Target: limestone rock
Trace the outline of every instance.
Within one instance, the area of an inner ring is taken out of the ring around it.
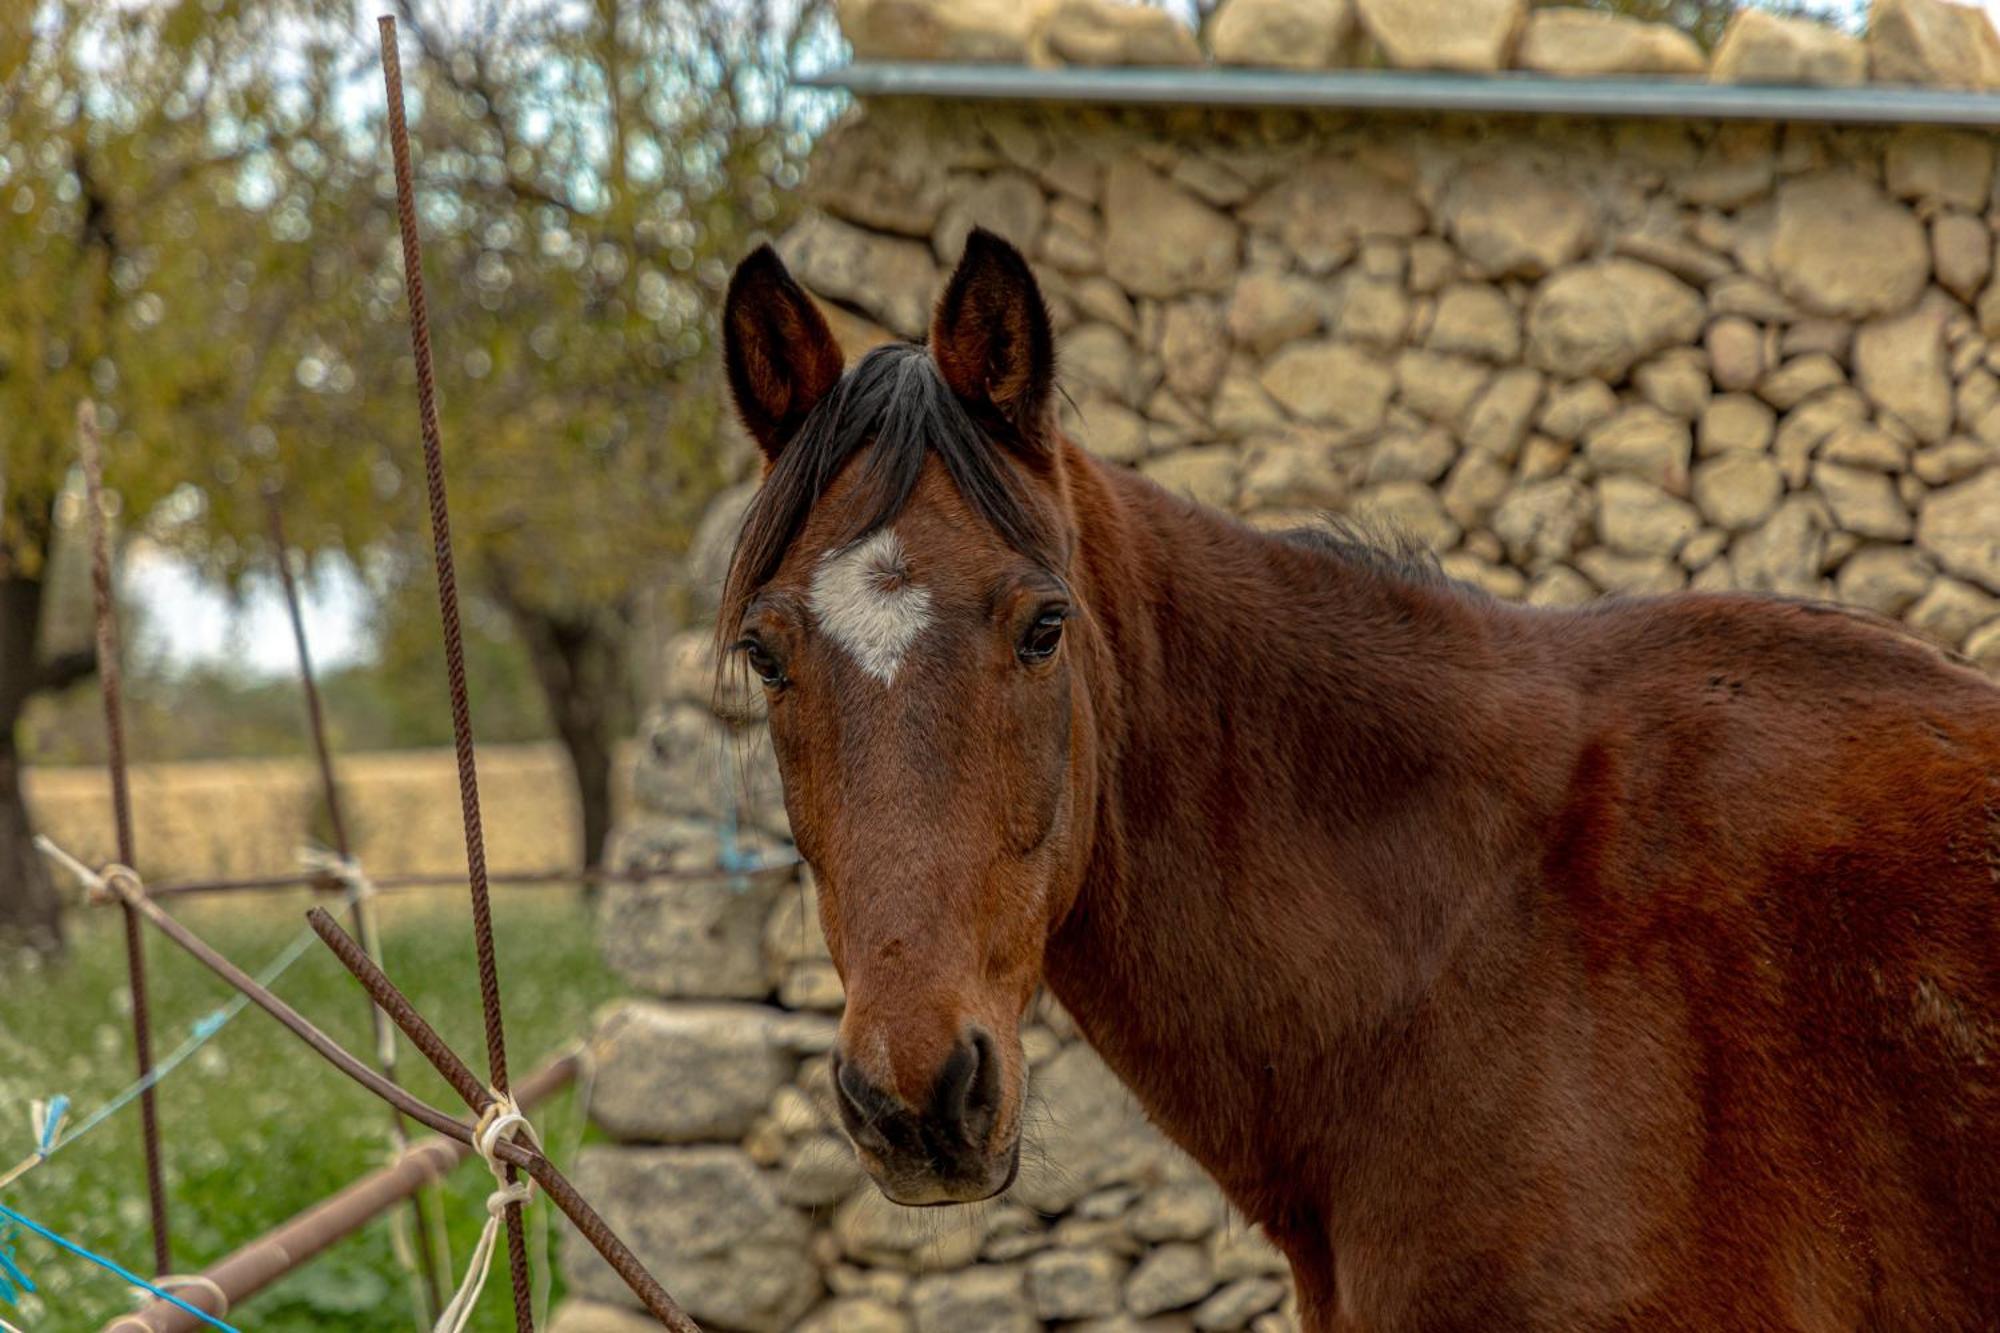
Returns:
[[[944,265],[955,265],[963,254],[964,238],[976,224],[997,234],[1025,252],[1031,252],[1041,234],[1048,207],[1040,185],[1023,171],[1001,171],[992,173],[953,199],[944,209],[932,237],[933,251]]]
[[[1168,305],[1163,322],[1161,350],[1166,387],[1188,402],[1202,402],[1213,392],[1227,364],[1229,348],[1222,312],[1211,298],[1193,298]]]
[[[1278,1306],[1286,1294],[1286,1284],[1272,1277],[1252,1277],[1236,1281],[1218,1290],[1196,1309],[1193,1316],[1194,1328],[1201,1333],[1230,1333],[1248,1327],[1253,1318]]]
[[[1871,80],[1881,83],[1902,83],[1977,90],[2000,86],[2000,37],[1983,7],[1951,3],[1947,0],[1873,0],[1870,9],[1867,42]]]
[[[1265,355],[1286,342],[1317,332],[1325,316],[1325,302],[1319,287],[1308,280],[1271,268],[1257,268],[1244,273],[1231,292],[1226,321],[1231,337],[1257,355]]]
[[[2000,600],[1967,583],[1949,577],[1939,577],[1905,614],[1905,622],[1915,629],[1947,647],[1958,648],[1974,630],[2000,613]]]
[[[1889,617],[1898,617],[1923,594],[1935,576],[1935,567],[1923,553],[1914,547],[1898,544],[1862,547],[1842,563],[1835,580],[1838,600],[1845,604],[1859,606]]]
[[[1226,0],[1212,19],[1208,36],[1213,55],[1218,64],[1312,69],[1333,66],[1353,27],[1351,0]]]
[[[1740,393],[1729,393],[1713,398],[1700,417],[1697,439],[1698,452],[1704,457],[1731,452],[1762,452],[1770,445],[1775,429],[1776,416],[1772,408],[1754,396]]]
[[[1777,464],[1763,453],[1731,451],[1705,461],[1693,471],[1693,498],[1703,518],[1717,527],[1733,532],[1755,529],[1774,512],[1784,493],[1784,481]]]
[[[1238,492],[1238,504],[1246,510],[1280,507],[1326,508],[1339,506],[1346,497],[1346,480],[1335,464],[1329,442],[1308,430],[1260,438],[1251,444]]]
[[[1206,1179],[1159,1186],[1147,1194],[1130,1216],[1128,1224],[1133,1235],[1142,1242],[1153,1244],[1168,1241],[1190,1241],[1203,1239],[1223,1221],[1224,1207],[1220,1194]]]
[[[1569,558],[1588,519],[1590,507],[1588,494],[1576,480],[1564,475],[1519,487],[1505,498],[1494,511],[1491,521],[1492,532],[1503,542],[1510,560],[1517,564]]]
[[[838,0],[840,27],[852,46],[856,59],[931,61],[987,61],[1019,63],[1025,60],[1035,7],[1020,0]]]
[[[1340,338],[1383,350],[1391,350],[1401,343],[1410,318],[1409,302],[1398,282],[1356,275],[1343,283],[1334,332]]]
[[[1946,570],[1994,592],[2000,592],[2000,467],[1991,467],[1972,478],[1932,493],[1921,506],[1916,533],[1919,546],[1933,555]]]
[[[1677,495],[1687,493],[1692,434],[1687,424],[1648,405],[1636,405],[1626,409],[1592,430],[1585,439],[1585,456],[1600,473],[1616,473],[1638,477]]]
[[[1636,367],[1632,375],[1633,382],[1645,400],[1669,414],[1692,420],[1700,416],[1708,405],[1712,393],[1709,376],[1692,349],[1672,349]]]
[[[866,1177],[846,1139],[830,1132],[807,1135],[788,1146],[778,1174],[778,1194],[788,1203],[805,1208],[823,1208],[836,1204],[865,1187]]]
[[[1603,381],[1592,378],[1558,386],[1550,390],[1536,424],[1540,430],[1557,441],[1568,443],[1580,438],[1590,429],[1612,415],[1618,408],[1617,397]]]
[[[1889,140],[1884,159],[1886,185],[1894,196],[1939,207],[1976,211],[1986,208],[1994,173],[1994,152],[1989,135],[1924,127],[1908,129]]]
[[[1170,66],[1200,64],[1203,55],[1193,32],[1175,15],[1163,9],[1113,0],[1056,0],[1044,10],[1030,43],[1037,63],[1062,62],[1085,66]]]
[[[761,1172],[738,1150],[724,1147],[612,1148],[592,1146],[582,1150],[573,1173],[574,1184],[697,1321],[752,1333],[781,1333],[810,1307],[821,1290],[819,1274],[807,1252],[807,1224],[801,1215],[778,1199]],[[627,1287],[579,1235],[565,1229],[564,1258],[573,1293],[614,1304],[630,1300]]]
[[[1791,179],[1779,188],[1770,256],[1776,282],[1784,294],[1816,314],[1861,318],[1899,311],[1913,305],[1923,290],[1929,269],[1929,246],[1922,226],[1908,208],[1884,196],[1872,182],[1852,171],[1830,170]]]
[[[1516,366],[1500,371],[1474,406],[1464,426],[1463,437],[1469,447],[1510,462],[1516,457],[1540,401],[1544,385],[1543,377],[1533,369]]]
[[[1364,479],[1369,484],[1395,480],[1435,481],[1449,469],[1458,451],[1450,435],[1442,429],[1433,428],[1420,431],[1394,431],[1385,433],[1370,452]]]
[[[1210,445],[1183,449],[1146,460],[1139,468],[1145,475],[1166,489],[1207,505],[1226,509],[1233,503],[1241,461],[1238,451],[1228,445]]]
[[[1714,54],[1710,77],[1720,83],[1807,85],[1844,87],[1860,85],[1868,79],[1868,55],[1861,42],[1823,22],[1802,18],[1784,17],[1747,6],[1735,12]]]
[[[1369,487],[1357,493],[1352,506],[1353,512],[1434,552],[1446,551],[1456,544],[1461,534],[1459,527],[1444,510],[1438,493],[1430,485],[1406,481],[1395,481]]]
[[[1858,387],[1879,407],[1908,427],[1920,441],[1928,443],[1944,440],[1953,423],[1953,389],[1941,316],[1933,309],[1921,308],[1906,314],[1875,319],[1861,325],[1854,337],[1855,379]]]
[[[1512,362],[1519,354],[1521,343],[1520,318],[1513,305],[1498,288],[1486,284],[1458,283],[1445,288],[1439,295],[1436,312],[1424,344],[1437,351],[1462,354],[1502,364]]]
[[[1685,574],[1674,562],[1662,556],[1629,554],[1606,547],[1594,547],[1581,552],[1576,558],[1578,566],[1600,587],[1609,593],[1632,596],[1654,596],[1676,591],[1685,585]]]
[[[961,1267],[977,1257],[985,1236],[977,1220],[962,1213],[941,1215],[925,1209],[905,1207],[892,1203],[873,1188],[857,1191],[842,1204],[834,1216],[832,1232],[842,1254],[857,1262],[879,1267],[919,1270],[943,1270]]]
[[[871,1297],[854,1296],[837,1299],[819,1307],[794,1329],[792,1333],[911,1333],[912,1326],[909,1316],[893,1306]],[[648,1327],[657,1327],[656,1323],[649,1321]]]
[[[1504,159],[1474,165],[1453,180],[1444,208],[1445,228],[1462,253],[1486,276],[1542,277],[1585,254],[1595,236],[1596,218],[1591,202],[1568,184],[1514,161]]]
[[[1221,290],[1227,286],[1237,269],[1239,239],[1233,219],[1135,159],[1121,158],[1109,167],[1104,181],[1105,269],[1109,277],[1136,295],[1165,299],[1191,292]]]
[[[1611,547],[1629,554],[1671,556],[1700,526],[1700,517],[1692,506],[1667,494],[1649,482],[1623,475],[1609,475],[1597,482],[1599,536]]]
[[[1035,1157],[1053,1165],[1040,1171],[1033,1162],[1025,1162],[1012,1196],[1024,1205],[1045,1212],[1060,1213],[1093,1190],[1109,1184],[1147,1180],[1169,1156],[1166,1144],[1143,1120],[1128,1092],[1088,1047],[1075,1042],[1034,1072],[1034,1094],[1043,1110],[1031,1123],[1030,1131],[1040,1142]]]
[[[1259,384],[1295,417],[1362,431],[1372,430],[1380,425],[1394,384],[1394,373],[1376,358],[1355,346],[1331,340],[1295,344],[1280,352],[1260,373]]]
[[[548,1333],[653,1333],[659,1327],[658,1321],[634,1309],[582,1300],[568,1300],[556,1309],[548,1325]]]
[[[1492,375],[1488,367],[1461,357],[1417,349],[1406,349],[1398,356],[1394,370],[1399,400],[1403,406],[1427,419],[1450,425],[1461,423]]]
[[[1818,596],[1822,589],[1820,572],[1826,525],[1819,504],[1808,497],[1795,496],[1784,501],[1770,519],[1754,531],[1743,534],[1732,546],[1729,561],[1737,587],[1747,591],[1767,591],[1796,596]]]
[[[1704,339],[1709,356],[1711,375],[1717,387],[1727,392],[1745,390],[1754,386],[1764,373],[1763,339],[1756,326],[1742,316],[1726,316],[1711,322]]]
[[[1504,498],[1513,483],[1513,475],[1504,463],[1482,450],[1467,450],[1452,469],[1439,493],[1440,500],[1447,514],[1462,527],[1470,529],[1483,525],[1494,507]]]
[[[912,1289],[911,1302],[917,1333],[960,1333],[974,1329],[996,1333],[1040,1333],[1040,1326],[1027,1302],[1019,1269],[983,1266],[921,1278]]]
[[[1110,324],[1092,322],[1074,326],[1060,340],[1058,359],[1063,375],[1068,381],[1101,390],[1115,400],[1129,401],[1138,395],[1137,359],[1127,336]]]
[[[1060,1248],[1041,1251],[1027,1263],[1027,1284],[1036,1317],[1049,1321],[1107,1316],[1119,1311],[1121,1286],[1129,1264],[1121,1257],[1102,1249],[1081,1250]]]
[[[764,878],[739,893],[720,883],[678,879],[607,885],[600,910],[599,942],[611,967],[637,989],[667,998],[760,999],[770,991],[760,944],[764,923],[777,894],[789,890],[774,878]]]
[[[782,236],[777,246],[791,272],[810,290],[824,297],[849,302],[904,338],[917,338],[927,330],[932,300],[940,279],[929,245],[867,231],[820,213],[810,213]]]
[[[1116,399],[1092,396],[1079,403],[1075,422],[1065,421],[1065,428],[1085,447],[1098,457],[1114,462],[1129,464],[1137,462],[1146,452],[1146,420]]]
[[[843,122],[817,145],[809,190],[812,203],[840,218],[868,228],[920,238],[929,236],[946,203],[946,177],[921,147],[920,125],[899,117],[872,115]]]
[[[1214,1286],[1213,1272],[1208,1253],[1203,1247],[1189,1243],[1175,1243],[1160,1246],[1148,1253],[1133,1270],[1125,1285],[1125,1306],[1133,1314],[1144,1317],[1192,1305],[1210,1293]]]
[[[1691,341],[1703,326],[1703,303],[1700,295],[1660,269],[1628,259],[1612,258],[1567,269],[1540,285],[1530,305],[1527,322],[1529,360],[1541,369],[1570,378],[1591,375],[1616,381],[1637,361],[1671,345]]]
[[[1894,541],[1907,540],[1912,530],[1911,517],[1898,495],[1892,479],[1884,474],[1824,461],[1814,464],[1812,474],[1814,487],[1825,500],[1839,529],[1859,536]]]
[[[771,1043],[768,1024],[777,1012],[760,1006],[743,1004],[667,1005],[646,1001],[629,1001],[611,1008],[595,1028],[590,1049],[599,1071],[592,1090],[590,1113],[595,1122],[617,1138],[676,1143],[740,1138],[791,1074],[792,1061]]]
[[[1391,65],[1401,68],[1475,71],[1507,68],[1525,18],[1525,0],[1356,0],[1361,24],[1380,46]]]
[[[1608,74],[1698,74],[1705,71],[1708,63],[1698,43],[1671,24],[1648,22],[1576,8],[1535,9],[1528,18],[1516,58],[1517,67],[1563,76],[1592,76]]]
[[[1931,242],[1933,265],[1939,284],[1962,301],[1970,303],[1976,299],[1991,272],[1994,245],[1990,230],[1979,218],[1956,212],[1942,212],[1931,222]]]
[[[1243,208],[1242,217],[1253,226],[1271,231],[1283,247],[1310,273],[1326,273],[1348,261],[1361,240],[1373,237],[1410,238],[1422,233],[1428,215],[1408,186],[1370,167],[1340,159],[1316,156],[1284,175],[1262,195]]]

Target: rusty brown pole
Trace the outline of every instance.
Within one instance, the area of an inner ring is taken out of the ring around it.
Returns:
[[[443,1179],[472,1153],[468,1145],[440,1135],[410,1144],[391,1165],[371,1173],[209,1266],[200,1275],[207,1283],[182,1287],[176,1296],[218,1318],[226,1316],[206,1284],[212,1283],[234,1308],[381,1215]],[[203,1326],[183,1309],[158,1301],[105,1325],[105,1333],[193,1333]],[[517,1096],[523,1108],[534,1106],[574,1081],[578,1058],[570,1053],[541,1066],[518,1085]]]
[[[434,379],[395,19],[383,14],[378,24],[385,83],[411,341],[417,381],[420,427],[461,800],[475,946],[491,1089],[502,1097],[509,1091],[503,1016],[491,922],[482,827]],[[511,1202],[504,1211],[509,1267],[515,1305],[517,1333],[533,1333],[533,1304],[521,1207]],[[516,1178],[511,1168],[505,1174],[510,1183]]]
[[[291,625],[306,708],[309,733],[317,764],[323,801],[335,850],[343,862],[351,862],[351,846],[347,831],[297,585],[290,564],[279,494],[274,488],[266,496],[273,552]],[[421,1293],[417,1303],[420,1322],[429,1322],[444,1305],[429,1217],[419,1189],[411,1192],[414,1242]],[[386,1014],[371,1003],[370,1016],[376,1042],[377,1064],[386,1079],[399,1083],[393,1028]],[[357,891],[350,894],[350,911],[356,935],[379,956],[372,909]],[[410,1139],[404,1119],[393,1107],[388,1110],[389,1142],[398,1154],[409,1151]]]
[[[91,551],[91,576],[95,608],[97,670],[105,720],[106,752],[119,861],[129,866],[136,860],[123,725],[117,627],[106,520],[103,507],[103,463],[94,405],[87,399],[78,408],[78,443],[85,481]],[[137,914],[128,905],[124,911],[124,930],[138,1078],[148,1083],[139,1099],[155,1275],[171,1272],[171,1249],[155,1090],[150,1084],[153,1062],[143,934]]]
[[[238,990],[347,1076],[419,1123],[464,1145],[473,1144],[475,1128],[441,1111],[386,1080],[149,899],[139,878],[124,867],[112,867],[102,875],[104,889],[127,903],[177,945]],[[629,1287],[644,1307],[671,1333],[702,1333],[693,1321],[547,1157],[531,1145],[504,1138],[493,1145],[494,1156],[528,1174]],[[324,912],[315,909],[314,926],[329,943],[339,940],[334,952],[349,964],[373,1000],[399,1022],[416,1013],[406,998]],[[440,1075],[450,1080],[464,1063],[439,1040],[435,1044]],[[477,1086],[479,1112],[492,1103],[487,1089]]]

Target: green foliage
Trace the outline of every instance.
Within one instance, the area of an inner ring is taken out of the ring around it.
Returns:
[[[160,1100],[176,1265],[193,1271],[385,1162],[385,1110],[252,1008],[161,1085]],[[130,1023],[116,1002],[125,980],[117,915],[99,911],[76,922],[72,951],[58,966],[0,958],[0,1126],[7,1126],[4,1170],[24,1142],[29,1100],[63,1091],[81,1118],[131,1079]],[[617,986],[596,958],[587,914],[573,889],[495,890],[496,943],[506,994],[510,1060],[517,1077],[576,1037]],[[134,1107],[8,1189],[9,1205],[108,1256],[143,1270],[150,1250]],[[350,1333],[407,1333],[412,1319],[386,1222],[379,1220],[241,1308],[231,1322],[259,1333],[303,1333],[337,1327]],[[382,904],[386,966],[457,1050],[477,1063],[483,1050],[475,967],[462,894],[440,891],[387,897]],[[131,1308],[123,1284],[28,1237],[15,1247],[41,1291],[41,1308],[27,1315],[0,1305],[0,1314],[42,1333],[88,1333]],[[213,945],[254,969],[278,952],[300,924],[304,894],[192,905],[180,914]],[[365,1000],[352,980],[316,942],[275,988],[352,1051],[371,1050]],[[157,1048],[169,1049],[229,993],[218,980],[156,938],[149,942]],[[470,1163],[451,1177],[445,1208],[453,1253],[462,1264],[482,1224],[490,1177]],[[565,1167],[582,1131],[573,1096],[565,1095],[533,1115],[538,1129]],[[455,1107],[452,1094],[406,1046],[403,1067],[412,1090],[436,1106]],[[504,1274],[490,1281],[473,1328],[512,1329]],[[531,1249],[539,1225],[530,1213]]]

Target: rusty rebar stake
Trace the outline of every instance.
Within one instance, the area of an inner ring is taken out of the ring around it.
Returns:
[[[291,569],[279,493],[273,488],[265,493],[273,551],[293,635],[309,729],[334,849],[343,862],[351,862],[351,845],[347,831],[296,580]],[[410,1206],[421,1296],[417,1303],[420,1322],[430,1322],[444,1306],[430,1221],[425,1208],[422,1187],[411,1195]],[[386,1079],[399,1083],[394,1036],[388,1016],[378,1006],[370,1005],[370,1017],[376,1039],[378,1067]],[[358,893],[351,893],[350,912],[356,935],[372,948],[374,931],[371,910]],[[408,1152],[410,1140],[404,1117],[391,1106],[388,1115],[390,1145],[398,1154]]]
[[[397,198],[397,210],[418,392],[420,424],[463,820],[473,924],[491,1088],[504,1097],[508,1089],[505,1036],[487,886],[485,856],[435,388],[395,19],[385,14],[378,21]],[[507,1249],[515,1304],[517,1333],[533,1333],[533,1305],[521,1207],[510,1203],[505,1210]]]
[[[87,399],[78,408],[78,447],[84,474],[89,527],[98,678],[105,719],[106,754],[119,860],[129,866],[136,862],[123,722],[117,627],[106,520],[103,505],[103,463],[94,405]],[[155,1276],[172,1272],[171,1247],[155,1090],[151,1083],[153,1060],[143,935],[137,915],[128,906],[124,912],[124,933],[138,1077],[145,1086],[139,1099]]]
[[[192,957],[234,987],[341,1072],[415,1121],[462,1144],[475,1145],[475,1127],[442,1111],[381,1076],[275,994],[247,974],[149,898],[141,880],[126,867],[114,866],[102,873],[103,886]],[[662,1325],[675,1333],[702,1333],[697,1324],[686,1314],[596,1211],[541,1151],[510,1138],[496,1142],[493,1154],[509,1166],[525,1170]],[[491,1103],[491,1094],[421,1018],[405,996],[322,909],[312,909],[311,922],[378,1005],[395,1020],[419,1022],[432,1036],[417,1046],[449,1082],[459,1070],[479,1097],[477,1113]]]

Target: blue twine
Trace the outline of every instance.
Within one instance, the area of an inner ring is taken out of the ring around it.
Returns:
[[[0,1217],[7,1218],[60,1248],[114,1274],[126,1282],[194,1316],[225,1333],[241,1333],[231,1326],[141,1278],[111,1260],[97,1254],[0,1204]]]
[[[64,1118],[71,1104],[67,1095],[58,1094],[49,1101],[45,1112],[38,1152],[44,1157],[53,1151]]]
[[[4,1230],[0,1230],[0,1299],[11,1305],[15,1304],[21,1295],[32,1293],[36,1290],[35,1285],[13,1259],[12,1245],[14,1229],[10,1223]]]
[[[137,1080],[92,1113],[67,1134],[59,1134],[60,1122],[70,1103],[66,1096],[58,1095],[51,1099],[36,1156],[43,1160],[89,1133],[159,1082],[214,1037],[250,1004],[248,997],[239,993],[226,1003],[194,1022],[190,1036],[154,1066],[147,1076]],[[259,974],[257,981],[267,988],[308,950],[315,935],[308,926]]]

